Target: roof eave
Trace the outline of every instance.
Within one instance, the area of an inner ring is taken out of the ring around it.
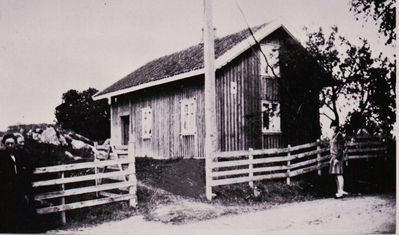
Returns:
[[[204,73],[204,69],[202,68],[200,69],[194,70],[189,72],[183,73],[170,77],[146,83],[131,87],[99,95],[98,94],[98,93],[93,96],[93,100],[99,100],[107,98],[108,99],[112,97],[132,92],[159,85],[165,84],[167,83],[176,81],[190,77],[199,75]]]

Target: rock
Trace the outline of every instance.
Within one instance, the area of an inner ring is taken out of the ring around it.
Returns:
[[[65,154],[67,158],[69,158],[73,159],[74,158],[73,153],[72,155],[69,151],[65,151]]]
[[[32,135],[32,139],[38,141],[40,140],[41,136],[41,135],[35,132],[33,132]]]
[[[75,161],[83,159],[82,157],[78,156],[74,156],[73,158]]]
[[[75,149],[91,149],[91,146],[87,144],[80,140],[78,140],[72,139],[71,144],[72,148]]]
[[[67,146],[68,144],[67,140],[66,139],[63,135],[60,135],[59,138],[59,140],[62,146]]]
[[[26,135],[27,135],[28,138],[31,138],[33,133],[32,130],[29,130]]]
[[[72,138],[79,140],[91,145],[93,144],[93,141],[77,133],[71,133],[71,132],[67,134],[70,136],[72,136]]]
[[[54,128],[52,127],[47,127],[41,134],[40,141],[38,142],[50,144],[57,145],[57,146],[61,144],[57,136],[57,134]]]
[[[79,156],[75,156],[71,153],[69,151],[65,151],[65,154],[67,157],[76,161],[76,160],[80,160],[83,159],[83,158]]]
[[[70,142],[74,139],[69,135],[71,134],[65,134],[64,137],[68,142]]]
[[[253,191],[255,199],[256,198],[257,198],[261,196],[261,192],[258,187],[255,186]]]

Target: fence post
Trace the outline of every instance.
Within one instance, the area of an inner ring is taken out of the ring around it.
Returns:
[[[63,211],[61,213],[61,221],[64,226],[66,223],[66,213],[67,212]],[[65,205],[65,197],[61,197],[60,199],[60,203],[61,205]],[[61,184],[60,187],[63,192],[65,189],[65,184]],[[63,179],[64,177],[64,171],[60,172],[60,178]]]
[[[382,141],[382,142],[384,146],[384,161],[388,160],[388,140],[387,138],[383,138]]]
[[[132,172],[129,176],[129,180],[128,178],[129,184],[129,194],[133,195],[132,196],[132,197],[129,201],[129,206],[132,207],[136,207],[137,203],[137,186],[136,169],[135,164],[134,147],[134,143],[133,141],[129,141],[128,150],[128,159],[130,159],[130,161],[128,164],[128,170],[132,170]]]
[[[253,177],[253,156],[251,152],[253,151],[253,148],[249,148],[249,155],[248,160],[250,161],[249,166],[249,176],[250,182],[249,180],[249,185],[253,190],[254,188],[254,183],[252,179]]]
[[[98,160],[97,155],[98,142],[96,140],[94,143],[94,150],[95,148],[94,155],[94,162],[95,164]],[[98,173],[98,167],[95,167],[94,170],[96,176]],[[99,183],[99,179],[95,179],[95,184],[97,187]],[[99,197],[99,193],[97,190],[96,195],[96,197]]]
[[[345,165],[347,168],[349,165],[349,158],[348,151],[349,145],[348,147],[347,142],[344,142],[343,158]],[[350,143],[354,142],[352,141],[353,137],[350,142]]]
[[[212,155],[211,153],[211,157],[206,157],[205,160],[205,164],[206,182],[206,196],[207,200],[211,201],[212,199],[212,164],[214,157],[213,153]]]
[[[320,139],[317,139],[316,144],[317,142],[317,162],[318,176],[321,176],[322,175],[321,166],[320,160],[321,158],[320,148],[321,149],[320,143]]]
[[[291,146],[289,143],[288,147],[287,162],[287,176],[286,181],[287,185],[290,185],[291,184],[290,180],[291,164]]]

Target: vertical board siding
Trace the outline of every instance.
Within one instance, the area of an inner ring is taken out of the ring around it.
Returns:
[[[280,148],[282,147],[281,134],[275,134],[265,135],[266,134],[262,135],[262,147],[263,149],[274,148]]]
[[[280,91],[279,84],[277,80],[278,79],[268,78],[270,77],[261,76],[261,87],[260,85],[261,93],[261,99],[272,101],[280,101],[279,92]]]
[[[181,136],[180,147],[180,154],[184,157],[189,158],[193,158],[199,153],[196,153],[195,141],[196,137],[193,135],[189,135],[185,136]]]
[[[221,151],[247,150],[249,148],[277,148],[282,147],[281,134],[265,135],[261,133],[261,107],[260,103],[262,99],[276,101],[280,101],[280,89],[277,80],[260,76],[259,60],[254,50],[250,49],[218,71],[216,84],[218,104],[218,122],[220,125],[220,134],[219,138]],[[233,95],[231,92],[231,82],[236,82],[237,86],[237,94]]]
[[[146,156],[160,159],[179,158],[202,158],[204,154],[203,148],[205,132],[204,125],[204,108],[203,85],[203,77],[196,77],[180,82],[151,88],[125,95],[123,98],[129,97],[130,101],[130,111],[131,119],[132,137],[135,142],[135,152],[137,156],[142,157]],[[196,102],[196,136],[192,135],[184,136],[181,135],[181,99],[195,98]],[[148,106],[152,108],[153,119],[152,132],[152,138],[148,139],[142,139],[141,109]],[[123,104],[118,102],[112,107],[113,117],[113,130],[117,130],[120,124],[116,117],[121,115]],[[117,142],[121,139],[118,131],[114,131],[113,137]]]
[[[217,78],[216,83],[218,107],[222,107],[217,110],[218,114],[218,122],[220,125],[219,139],[221,151],[227,151],[244,150],[250,148],[261,148],[263,143],[261,129],[260,118],[260,85],[258,59],[252,50],[249,50],[238,57],[217,72]],[[232,81],[237,84],[236,95],[232,94],[231,87]]]

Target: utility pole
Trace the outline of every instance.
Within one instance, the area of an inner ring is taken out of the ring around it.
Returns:
[[[205,81],[205,89],[204,93],[205,99],[205,151],[206,188],[206,196],[208,200],[212,200],[212,188],[210,184],[212,179],[211,176],[211,165],[213,161],[213,153],[217,151],[218,147],[218,143],[216,120],[216,106],[215,99],[216,101],[215,82],[215,66],[214,35],[214,31],[212,19],[212,0],[204,0],[204,59]]]

